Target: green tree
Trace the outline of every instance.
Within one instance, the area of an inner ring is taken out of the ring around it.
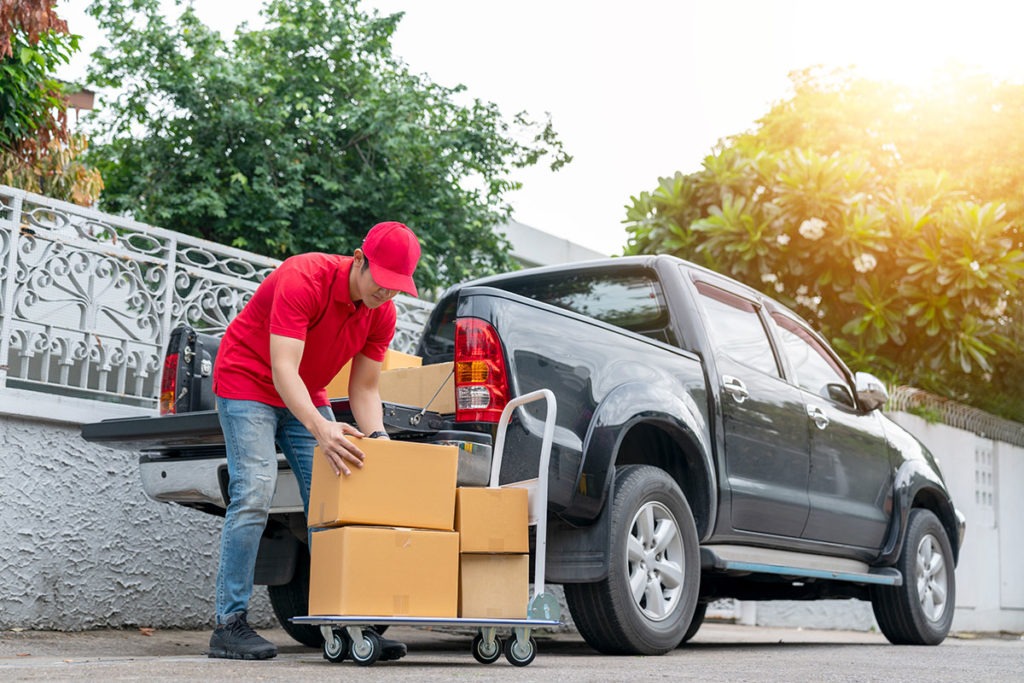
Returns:
[[[351,252],[371,225],[382,220],[402,220],[415,229],[424,245],[424,257],[416,276],[420,287],[429,290],[474,275],[510,267],[507,242],[493,231],[511,213],[504,196],[519,187],[511,172],[547,160],[554,171],[569,160],[549,120],[537,124],[522,113],[507,121],[494,104],[469,98],[462,87],[446,88],[414,73],[391,52],[390,39],[402,15],[381,16],[360,11],[357,0],[270,0],[262,10],[266,29],[239,28],[230,44],[199,21],[188,5],[173,23],[163,16],[159,0],[95,0],[89,10],[106,32],[110,46],[94,53],[93,82],[119,92],[96,125],[102,143],[91,150],[107,181],[101,204],[109,211],[130,213],[138,220],[279,258],[305,251]]]
[[[54,77],[57,67],[68,62],[72,54],[78,50],[78,36],[69,33],[67,23],[58,17],[53,7],[55,0],[0,0],[0,183],[87,205],[94,201],[102,186],[102,181],[97,171],[83,164],[79,158],[87,145],[84,136],[70,134],[67,127],[65,86]]]
[[[810,70],[793,75],[794,95],[765,114],[754,131],[722,140],[696,173],[660,179],[657,189],[635,196],[627,214],[628,253],[670,252],[727,273],[781,300],[813,321],[857,369],[868,369],[1017,420],[1024,420],[1018,382],[1024,374],[1019,290],[1024,272],[1022,242],[1024,167],[1021,163],[1024,87],[992,82],[975,74],[955,73],[933,91],[918,92],[857,77],[851,72]]]

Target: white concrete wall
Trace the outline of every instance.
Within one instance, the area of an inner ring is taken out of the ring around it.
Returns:
[[[79,630],[100,627],[204,628],[213,624],[215,575],[219,553],[220,518],[145,498],[138,478],[138,454],[101,447],[82,440],[79,425],[0,415],[0,577],[0,629]],[[264,589],[259,587],[251,609],[252,620],[259,625],[275,624]],[[101,405],[95,409],[94,420],[106,418]]]

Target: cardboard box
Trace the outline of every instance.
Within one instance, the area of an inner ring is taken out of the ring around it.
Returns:
[[[382,371],[399,368],[418,367],[423,363],[420,357],[393,350],[388,349],[382,362]],[[352,362],[348,362],[327,386],[327,392],[328,398],[337,398],[346,397],[350,394],[348,386]]]
[[[442,414],[451,414],[455,412],[455,392],[453,371],[454,363],[448,362],[416,367],[393,369],[382,373],[379,386],[382,400],[389,402],[424,408]]]
[[[365,454],[363,468],[353,468],[350,475],[337,475],[318,446],[314,453],[308,519],[308,525],[312,527],[355,524],[453,530],[458,457],[457,447],[375,439],[356,439],[356,443]]]
[[[528,491],[523,488],[495,488],[461,487],[457,489],[455,515],[455,530],[460,533],[460,553],[529,553],[528,520]]]
[[[472,618],[505,618],[526,619],[529,599],[529,554],[460,554],[459,559],[460,568],[459,587],[459,617]]]
[[[364,616],[407,616],[448,618],[456,616],[458,603],[458,535],[452,532],[355,526],[316,530],[312,533],[309,615]]]

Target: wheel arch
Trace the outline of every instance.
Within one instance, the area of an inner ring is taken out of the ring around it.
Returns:
[[[910,512],[916,508],[928,509],[937,517],[947,534],[953,553],[954,563],[958,563],[961,544],[963,523],[961,518],[941,482],[936,481],[933,471],[927,468],[920,461],[912,460],[906,462],[898,469],[895,477],[893,499],[894,512],[893,518],[896,522],[892,527],[886,544],[882,551],[879,564],[886,565],[894,564],[899,556],[906,533]]]
[[[714,526],[716,510],[712,493],[715,489],[715,476],[708,464],[708,460],[690,432],[683,426],[664,416],[649,416],[633,422],[622,434],[614,460],[614,466],[638,464],[652,465],[666,471],[679,486],[691,508],[699,538],[704,539]]]
[[[593,582],[604,579],[608,574],[610,531],[610,507],[617,465],[647,464],[659,467],[668,473],[681,489],[693,515],[699,541],[712,531],[716,520],[715,493],[717,489],[717,477],[711,462],[707,420],[691,396],[684,397],[647,385],[625,384],[608,395],[595,412],[585,441],[583,462],[576,484],[577,491],[588,490],[586,514],[573,519],[561,514],[548,527],[547,560],[548,579],[555,583]],[[584,511],[582,505],[576,505],[576,512]]]
[[[614,479],[614,470],[617,465],[648,464],[660,467],[672,476],[686,497],[697,524],[698,535],[702,540],[714,527],[716,512],[714,493],[717,489],[717,476],[713,465],[710,430],[706,404],[698,402],[694,395],[696,388],[682,385],[653,385],[645,383],[632,382],[620,385],[606,395],[596,409],[584,443],[584,453],[580,478],[600,483],[602,507],[607,507]]]

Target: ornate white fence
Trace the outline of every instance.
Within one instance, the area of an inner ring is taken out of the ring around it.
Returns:
[[[61,398],[62,405],[99,401],[140,409],[154,409],[158,402],[161,363],[171,329],[181,321],[213,334],[222,332],[256,287],[280,261],[0,185],[0,395],[0,412],[8,412],[27,392]],[[433,304],[402,296],[398,297],[399,321],[393,348],[412,352]]]

